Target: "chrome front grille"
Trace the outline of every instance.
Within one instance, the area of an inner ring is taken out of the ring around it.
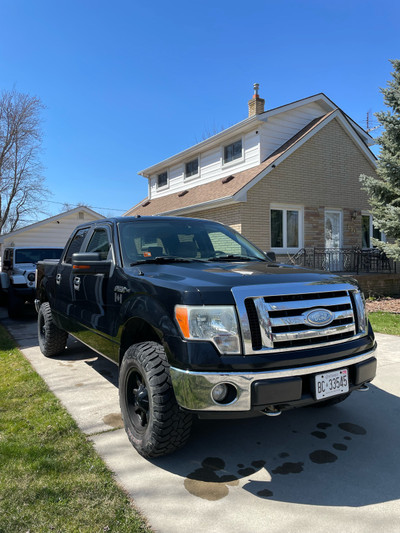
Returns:
[[[245,355],[269,351],[295,350],[341,342],[353,337],[366,333],[366,323],[361,294],[354,285],[346,284],[286,284],[244,287],[236,287],[232,289],[238,309]],[[329,319],[327,324],[317,325],[310,323],[309,317],[314,314],[328,315]]]

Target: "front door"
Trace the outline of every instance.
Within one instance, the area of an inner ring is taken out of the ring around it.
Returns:
[[[325,244],[326,268],[331,271],[339,271],[343,269],[342,265],[343,261],[342,254],[339,252],[342,245],[342,212],[339,210],[325,210]]]

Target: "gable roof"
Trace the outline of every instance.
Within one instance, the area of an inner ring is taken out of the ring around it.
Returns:
[[[313,120],[279,148],[260,164],[254,167],[208,183],[193,187],[189,189],[149,200],[144,200],[125,213],[125,216],[138,215],[177,214],[194,209],[212,207],[215,203],[222,204],[243,201],[243,196],[249,188],[253,186],[277,165],[297,149],[335,116],[339,116],[339,112],[335,110]],[[360,140],[361,145],[370,153],[370,152]]]
[[[84,212],[91,215],[96,218],[100,219],[106,217],[85,206],[79,206],[72,209],[58,214],[43,220],[34,223],[15,230],[6,234],[2,234],[0,237],[0,243],[4,241],[5,238],[23,233],[23,232],[34,229],[38,227],[49,223],[54,222],[60,219],[71,215],[75,213]]]
[[[147,179],[151,176],[166,168],[177,164],[181,161],[212,147],[226,141],[230,138],[252,129],[257,123],[266,122],[272,117],[312,103],[318,103],[323,111],[328,114],[332,111],[339,110],[343,116],[347,119],[354,131],[367,146],[375,144],[375,140],[352,119],[345,113],[331,100],[323,93],[317,93],[317,94],[274,108],[267,110],[263,113],[249,117],[218,133],[208,138],[203,141],[188,148],[137,173]]]

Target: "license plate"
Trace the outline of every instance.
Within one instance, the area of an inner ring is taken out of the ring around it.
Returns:
[[[316,399],[318,400],[345,393],[349,391],[348,369],[343,369],[321,374],[315,375],[315,389]]]

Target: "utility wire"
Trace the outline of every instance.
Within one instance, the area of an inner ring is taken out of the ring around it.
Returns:
[[[128,209],[112,208],[106,207],[86,206],[94,209],[98,209],[114,211],[119,211],[124,212],[128,211]],[[62,202],[50,201],[46,201],[49,203],[61,205],[70,205],[74,207],[82,207],[82,205],[77,205],[71,204],[68,202]]]

